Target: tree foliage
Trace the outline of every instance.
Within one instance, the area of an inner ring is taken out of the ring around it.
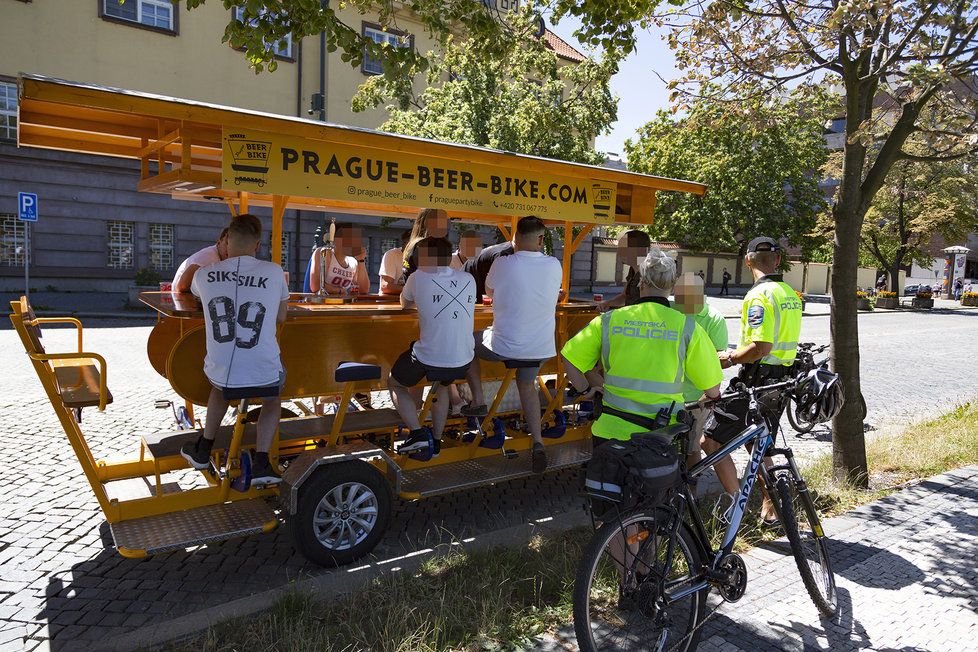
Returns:
[[[541,39],[526,34],[520,41],[515,41],[500,59],[486,60],[466,44],[449,39],[442,53],[431,53],[426,85],[418,91],[412,84],[405,88],[399,80],[380,76],[368,79],[352,102],[355,110],[379,105],[391,98],[402,101],[388,106],[389,118],[381,128],[386,131],[566,160],[595,164],[603,161],[592,145],[594,137],[607,131],[616,116],[616,102],[608,86],[615,67],[608,60],[563,64]]]
[[[212,4],[219,2],[227,9],[241,8],[244,20],[237,20],[232,14],[226,27],[223,41],[242,50],[256,72],[277,67],[272,46],[290,34],[296,39],[323,33],[329,53],[339,51],[342,60],[359,67],[365,54],[382,61],[385,74],[393,78],[409,78],[418,69],[427,68],[427,59],[414,48],[379,44],[361,34],[360,21],[365,16],[375,17],[383,29],[398,31],[398,16],[411,15],[439,42],[455,32],[473,40],[487,56],[497,51],[497,44],[507,42],[507,25],[499,20],[499,14],[480,0],[347,0],[341,2],[327,2],[323,0],[210,0]],[[182,0],[189,11],[207,4],[208,0]]]
[[[826,208],[817,173],[826,160],[821,118],[812,116],[810,104],[801,105],[794,97],[771,102],[754,101],[733,105],[694,100],[682,118],[664,110],[639,130],[636,140],[626,142],[625,149],[630,169],[648,174],[701,181],[709,186],[704,198],[684,193],[658,193],[653,235],[661,239],[674,240],[699,249],[739,251],[743,244],[759,234],[785,238],[792,244],[808,248],[818,215]]]
[[[971,232],[978,230],[978,175],[973,167],[961,161],[917,162],[904,160],[896,163],[888,176],[884,186],[874,199],[863,224],[861,238],[864,255],[889,272],[893,291],[898,291],[898,272],[902,266],[917,263],[925,267],[933,261],[928,247],[937,235],[945,242],[961,241]]]
[[[846,127],[838,194],[831,212],[834,231],[831,328],[833,335],[832,363],[846,385],[847,401],[833,423],[833,459],[837,477],[865,485],[868,481],[864,433],[865,406],[860,389],[857,309],[855,303],[856,277],[864,219],[892,167],[899,161],[933,161],[962,159],[978,148],[978,94],[975,81],[978,65],[978,2],[971,0],[697,0],[675,8],[661,7],[651,0],[634,0],[645,5],[651,19],[670,28],[669,40],[682,75],[672,83],[678,98],[707,95],[719,102],[743,100],[745,86],[751,93],[760,82],[777,93],[788,84],[825,82],[838,85]]]

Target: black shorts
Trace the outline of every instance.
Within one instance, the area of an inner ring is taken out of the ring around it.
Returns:
[[[228,401],[255,398],[274,398],[280,395],[286,375],[284,369],[280,374],[278,383],[266,386],[231,387],[224,387],[211,383],[213,387],[221,392],[224,400]]]
[[[413,342],[411,347],[400,355],[392,367],[390,374],[395,381],[406,387],[412,387],[419,384],[426,378],[433,382],[438,381],[446,383],[464,379],[470,364],[459,367],[452,368],[436,367],[425,364],[416,358],[413,351]]]
[[[744,397],[730,400],[718,405],[707,416],[704,428],[704,435],[717,443],[726,444],[745,430],[748,426],[747,420],[749,404],[748,398]],[[773,437],[777,434],[780,420],[784,406],[777,392],[770,392],[757,398],[761,412]],[[768,381],[760,384],[768,384],[775,381]],[[728,390],[733,388],[728,385]]]

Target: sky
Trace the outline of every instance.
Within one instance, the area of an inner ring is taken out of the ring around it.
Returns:
[[[672,53],[662,35],[663,31],[653,30],[637,30],[637,49],[620,66],[619,71],[612,80],[611,87],[613,94],[618,97],[618,121],[613,124],[611,133],[596,138],[596,148],[603,152],[614,152],[624,157],[624,143],[626,139],[633,138],[638,128],[653,118],[659,109],[668,107],[668,92],[664,83],[655,73],[667,80],[674,78],[677,74]],[[572,34],[579,23],[570,17],[562,19],[559,25],[549,25],[550,29],[576,48],[587,54],[586,50]]]

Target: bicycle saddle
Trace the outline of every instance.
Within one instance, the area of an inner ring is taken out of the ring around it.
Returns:
[[[677,423],[652,431],[646,434],[652,435],[670,440],[674,440],[681,436],[686,435],[691,430],[691,426],[684,423]]]

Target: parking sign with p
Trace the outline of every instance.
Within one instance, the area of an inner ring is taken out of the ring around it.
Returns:
[[[18,192],[19,219],[22,221],[35,222],[38,220],[38,196],[34,193]]]

